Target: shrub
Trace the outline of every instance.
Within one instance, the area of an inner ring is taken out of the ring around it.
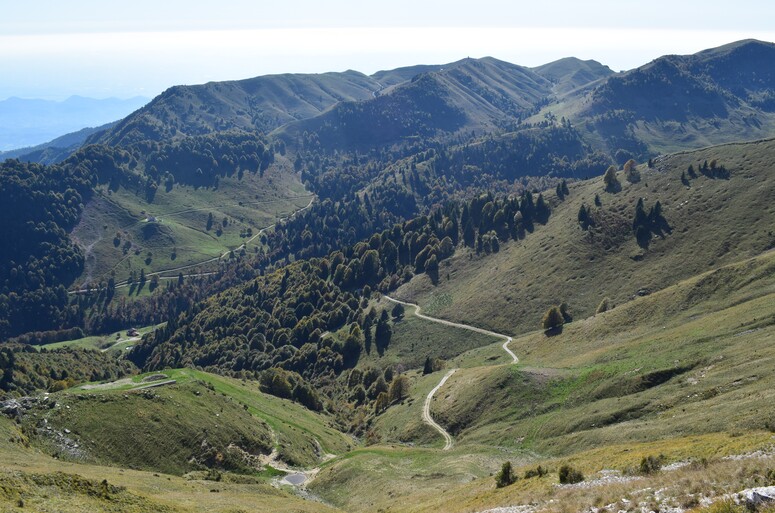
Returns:
[[[548,470],[539,465],[536,469],[529,469],[525,471],[524,478],[527,479],[535,477],[542,477],[548,474]]]
[[[578,483],[584,481],[584,477],[582,473],[576,469],[568,465],[562,465],[559,470],[559,482],[562,484],[573,484]]]
[[[560,310],[557,306],[553,306],[547,310],[542,320],[542,326],[545,331],[552,331],[560,329],[564,323],[564,318]]]
[[[496,483],[496,487],[501,488],[513,484],[517,479],[513,471],[510,461],[503,462],[503,464],[501,469],[495,477]]]
[[[655,457],[650,455],[645,457],[641,460],[640,467],[640,473],[648,475],[656,473],[660,471],[662,466],[662,457]]]

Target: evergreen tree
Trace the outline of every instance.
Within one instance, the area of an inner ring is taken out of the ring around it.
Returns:
[[[641,226],[646,226],[648,223],[648,216],[645,210],[644,205],[643,198],[639,198],[636,207],[635,214],[633,222],[633,230],[635,231]]]
[[[495,479],[497,488],[501,488],[512,484],[516,482],[517,478],[513,471],[510,461],[504,462],[500,471],[496,474]]]
[[[427,355],[423,368],[423,375],[431,374],[434,371],[433,366],[433,362],[429,355],[428,357]]]
[[[577,217],[579,223],[583,230],[587,230],[591,224],[590,221],[589,209],[586,205],[582,204],[579,210]]]
[[[470,217],[464,227],[463,236],[464,245],[473,248],[475,244],[476,239],[476,235],[473,223]]]
[[[375,343],[378,354],[381,356],[389,345],[392,335],[392,330],[387,319],[380,318],[376,326],[375,337]],[[383,311],[384,314],[387,314],[387,311]]]

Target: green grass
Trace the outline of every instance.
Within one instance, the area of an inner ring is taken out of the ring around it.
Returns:
[[[443,446],[444,441],[440,434],[421,420],[423,406],[426,396],[438,382],[446,371],[423,376],[418,372],[405,373],[411,381],[409,397],[400,403],[392,406],[384,413],[376,418],[373,428],[383,443],[406,444],[427,446],[439,448]]]
[[[499,254],[472,257],[469,250],[462,249],[441,264],[440,275],[450,274],[452,280],[441,280],[435,287],[425,275],[420,275],[396,292],[396,297],[419,303],[428,314],[483,327],[507,334],[525,333],[538,328],[543,315],[549,307],[566,301],[576,319],[590,316],[604,297],[609,297],[615,305],[627,302],[643,289],[653,292],[711,269],[759,254],[775,244],[775,208],[770,200],[775,194],[775,166],[771,157],[775,151],[775,140],[754,143],[727,145],[674,155],[659,161],[655,170],[641,169],[642,180],[636,184],[627,183],[620,172],[622,191],[616,194],[606,193],[601,178],[570,184],[570,196],[560,202],[551,191],[545,194],[552,207],[552,214],[546,226],[540,225],[522,241],[502,243]],[[658,200],[673,231],[663,239],[655,238],[646,252],[638,246],[630,229],[637,200],[642,197],[648,210]],[[703,161],[716,159],[732,173],[729,180],[700,177],[690,180],[690,188],[681,184],[680,175],[691,163],[696,169]],[[577,215],[582,203],[603,214],[602,230],[592,238],[578,226]],[[596,208],[593,203],[596,193],[601,197],[603,207]]]
[[[460,442],[512,445],[548,454],[565,454],[632,440],[646,442],[674,436],[733,431],[744,433],[775,425],[775,402],[768,378],[775,369],[775,283],[772,278],[775,267],[775,254],[770,254],[692,279],[622,306],[607,313],[566,325],[562,334],[550,338],[539,332],[515,339],[510,346],[522,358],[519,366],[462,369],[445,384],[443,401],[434,402],[433,417],[457,436]],[[696,293],[712,285],[716,292]]]
[[[125,415],[116,415],[116,425],[108,428],[101,419],[108,414],[109,405],[134,413],[154,403],[137,399],[148,393],[160,396],[163,407],[143,416],[156,415],[160,420],[150,427],[180,424],[180,431],[200,433],[204,430],[219,432],[214,425],[246,428],[250,440],[258,440],[268,449],[277,448],[280,459],[293,466],[310,467],[315,465],[329,454],[340,454],[352,448],[352,441],[334,427],[329,419],[313,412],[296,403],[262,393],[255,382],[237,380],[190,369],[177,369],[154,373],[148,373],[105,384],[85,384],[67,390],[57,397],[66,398],[76,418],[90,430],[111,430],[104,433],[104,444],[112,446],[111,440],[129,436],[123,430],[124,423],[120,420]],[[162,373],[166,378],[157,381],[176,380],[175,384],[143,391],[142,387],[147,386],[146,376]],[[196,445],[192,441],[176,435],[168,438],[179,445],[182,452]],[[231,420],[221,418],[221,411],[227,404],[235,417]],[[260,427],[260,432],[249,431],[250,425]],[[118,456],[107,455],[108,461],[117,461]],[[187,467],[179,462],[175,468],[179,471]],[[132,405],[125,403],[127,397],[133,398]],[[84,414],[79,416],[80,407],[85,407]],[[189,413],[179,417],[181,410]],[[174,396],[164,400],[167,394]],[[118,458],[128,458],[130,454]]]
[[[194,265],[210,259],[217,258],[247,242],[251,237],[245,235],[249,228],[254,236],[263,228],[273,225],[277,219],[307,205],[311,198],[285,158],[278,158],[277,163],[268,169],[263,177],[247,172],[240,181],[236,176],[222,178],[217,189],[196,188],[177,185],[169,193],[159,189],[152,203],[147,203],[143,196],[125,188],[112,193],[102,189],[87,205],[81,220],[71,234],[85,249],[86,263],[84,272],[79,282],[106,280],[113,272],[118,285],[124,281],[132,270],[139,274],[140,269],[145,269],[146,274],[168,271],[168,276],[178,276],[177,268]],[[255,238],[245,249],[252,251],[261,246],[260,238]],[[205,229],[209,213],[213,213],[214,223],[210,230]],[[160,221],[153,223],[146,222],[147,216],[154,216]],[[125,250],[124,245],[131,242],[131,247]],[[216,231],[219,226],[222,232],[219,236]],[[227,227],[221,223],[227,218]]]
[[[56,349],[64,347],[74,347],[86,349],[110,350],[120,352],[137,343],[128,336],[125,330],[106,335],[90,336],[82,338],[39,346],[42,348],[51,349]],[[140,337],[156,329],[159,326],[146,326],[148,327],[137,328]]]
[[[363,354],[357,365],[383,367],[390,366],[411,369],[422,368],[427,357],[451,360],[468,351],[489,345],[497,338],[425,320],[415,316],[413,307],[406,307],[404,318],[392,323],[392,335],[390,344],[381,357],[373,347],[370,354]],[[382,298],[372,306],[378,311],[386,309],[390,312],[396,304]]]
[[[15,423],[6,417],[0,417],[0,511],[55,511],[67,513],[91,513],[96,511],[135,512],[159,511],[186,512],[207,512],[272,511],[290,513],[319,513],[340,511],[317,502],[304,500],[272,486],[263,477],[234,479],[227,473],[220,482],[153,472],[58,460],[25,445],[26,438]],[[107,481],[108,497],[103,494],[103,481]],[[19,508],[19,498],[25,507]]]
[[[690,279],[602,314],[568,324],[560,335],[549,337],[538,331],[515,339],[510,346],[521,358],[519,365],[486,364],[502,349],[498,343],[465,352],[453,362],[463,364],[436,395],[430,409],[435,419],[455,436],[455,446],[451,452],[438,451],[441,437],[419,421],[422,403],[429,390],[439,381],[442,372],[423,377],[411,372],[411,397],[377,417],[372,427],[384,445],[357,450],[327,464],[313,486],[326,499],[350,511],[477,511],[499,506],[547,501],[555,496],[556,470],[567,462],[591,477],[604,468],[632,472],[646,455],[664,455],[667,462],[708,460],[727,490],[742,489],[759,470],[749,469],[747,474],[719,458],[761,449],[770,450],[775,442],[771,430],[775,423],[775,398],[769,378],[775,370],[775,253],[770,252]],[[609,503],[645,487],[642,483],[630,486],[561,492],[566,512],[596,504],[596,495],[606,497]],[[520,474],[540,463],[554,472],[549,477],[533,481],[524,480],[505,490],[495,490],[491,475],[508,458]],[[681,500],[690,501],[681,486],[716,494],[720,492],[686,469],[680,478],[654,477]],[[667,372],[657,384],[650,381],[661,372]]]

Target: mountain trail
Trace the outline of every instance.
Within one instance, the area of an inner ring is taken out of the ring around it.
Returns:
[[[464,324],[428,316],[421,313],[421,307],[417,304],[406,302],[384,295],[385,298],[392,302],[414,308],[414,315],[422,319],[442,324],[483,334],[505,339],[502,347],[512,359],[512,364],[517,364],[519,360],[515,353],[509,349],[508,344],[512,341],[512,337],[484,329]],[[453,444],[453,439],[447,431],[432,419],[430,412],[430,404],[434,395],[457,369],[450,369],[445,375],[436,387],[430,391],[425,401],[422,415],[423,421],[430,425],[440,433],[445,439],[445,445],[443,450],[450,450]]]
[[[447,372],[441,380],[429,393],[424,403],[422,417],[424,422],[425,422],[438,431],[445,438],[445,444],[443,448],[444,451],[451,449],[453,445],[453,438],[446,430],[433,420],[430,414],[430,404],[435,393],[440,389],[453,373],[459,369],[452,369]]]

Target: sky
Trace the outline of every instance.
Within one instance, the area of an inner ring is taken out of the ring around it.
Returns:
[[[98,98],[143,96],[153,97],[172,85],[239,79],[273,73],[314,73],[352,69],[367,73],[417,64],[441,64],[465,58],[490,56],[525,66],[535,66],[568,56],[597,60],[617,71],[634,68],[665,54],[688,54],[748,37],[775,42],[775,2],[764,0],[719,1],[715,0],[584,0],[388,0],[376,1],[320,0],[134,0],[130,2],[107,2],[103,0],[0,0],[0,100],[11,96],[62,100],[74,94]]]

